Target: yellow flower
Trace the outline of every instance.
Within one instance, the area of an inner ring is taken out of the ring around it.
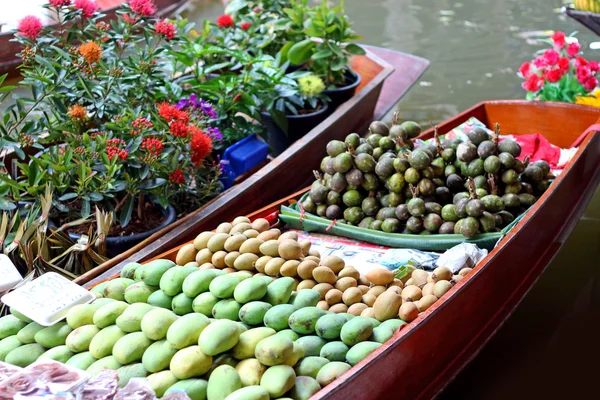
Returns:
[[[102,50],[98,44],[92,41],[89,41],[79,46],[78,52],[84,57],[87,63],[90,64],[97,62],[100,58],[102,54]]]
[[[591,106],[593,107],[600,108],[600,90],[595,90],[591,95],[587,96],[578,96],[575,101],[575,104],[582,105]]]
[[[307,75],[309,76],[302,77],[298,79],[299,89],[300,87],[300,92],[306,96],[313,96],[317,95],[322,92],[325,88],[325,86],[322,79],[314,75]]]

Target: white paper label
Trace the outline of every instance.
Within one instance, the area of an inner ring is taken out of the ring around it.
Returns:
[[[21,275],[8,256],[0,253],[0,292],[2,292],[11,289],[16,286],[16,284],[23,280]]]
[[[94,295],[82,287],[70,281],[64,277],[54,272],[49,272],[2,297],[1,301],[11,307],[38,323],[45,326],[50,326],[64,318],[71,307],[78,304],[89,303],[95,299]]]

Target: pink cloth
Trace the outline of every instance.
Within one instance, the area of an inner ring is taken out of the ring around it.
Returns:
[[[553,168],[557,166],[560,159],[561,152],[559,147],[551,144],[545,137],[538,133],[533,134],[528,134],[515,136],[514,138],[521,147],[521,153],[518,159],[523,161],[527,155],[530,155],[530,161],[546,160]],[[503,138],[500,138],[500,142],[502,142]]]

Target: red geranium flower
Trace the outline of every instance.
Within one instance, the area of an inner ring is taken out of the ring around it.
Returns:
[[[578,68],[582,66],[586,66],[590,63],[587,62],[589,61],[584,58],[580,56],[577,56],[575,60],[575,66]]]
[[[546,65],[555,65],[559,62],[560,55],[556,50],[552,49],[549,49],[544,52],[543,57],[546,62]]]
[[[240,28],[245,31],[246,31],[253,25],[249,22],[243,22],[242,24],[241,22]]]
[[[174,38],[176,32],[176,28],[175,25],[165,21],[157,21],[154,26],[155,30],[158,34],[160,34],[164,35],[167,40],[170,40]]]
[[[18,27],[18,34],[26,37],[32,40],[36,39],[43,27],[43,23],[38,17],[32,16],[26,16],[19,22]]]
[[[131,9],[137,14],[148,17],[153,15],[157,10],[153,0],[130,0],[129,4]]]
[[[566,42],[565,34],[563,32],[557,31],[551,37],[556,48],[561,49],[565,46]]]
[[[159,155],[161,154],[164,147],[164,146],[161,140],[155,138],[149,137],[145,137],[147,138],[144,138],[141,144],[141,148],[146,150],[150,153],[154,155]]]
[[[580,44],[577,42],[573,42],[568,45],[566,50],[568,55],[571,57],[575,57],[579,52],[580,48]]]
[[[179,184],[184,184],[185,182],[185,178],[182,171],[179,169],[177,169],[172,172],[174,173],[169,174],[169,180],[174,183]]]
[[[583,83],[584,88],[589,92],[593,91],[597,86],[598,85],[598,81],[594,76],[590,77]]]
[[[549,81],[547,82],[555,83],[559,81],[562,77],[564,75],[565,71],[560,69],[547,69],[544,74],[544,77]]]
[[[592,75],[590,68],[587,66],[582,66],[576,69],[578,81],[582,84],[586,84],[585,83]]]
[[[531,74],[522,85],[523,88],[528,91],[532,92],[536,92],[540,90],[543,86],[544,84],[544,79],[535,74]]]
[[[92,0],[75,0],[74,5],[75,9],[80,9],[82,13],[83,18],[91,18],[98,9],[98,7],[96,3]]]
[[[524,62],[519,69],[519,71],[524,78],[528,78],[531,73],[531,63],[529,62]]]
[[[71,1],[72,0],[49,0],[49,4],[53,7],[57,8],[62,6],[66,6],[70,5]]]
[[[543,56],[539,56],[533,60],[533,63],[536,68],[542,68],[546,66],[547,66],[547,62],[545,58]]]
[[[229,15],[228,14],[224,14],[217,18],[217,25],[221,28],[226,28],[234,26],[234,22],[233,18]]]
[[[570,62],[569,58],[565,57],[562,57],[559,59],[558,66],[561,70],[566,71],[569,69]]]
[[[600,65],[598,62],[594,61],[590,61],[588,65],[592,73],[594,73],[594,74],[600,70]]]
[[[196,127],[192,127],[193,134],[192,138],[190,142],[191,155],[191,159],[195,166],[199,166],[206,157],[211,153],[213,148],[211,139],[204,133]]]
[[[190,134],[189,127],[184,123],[180,121],[176,120],[174,120],[174,121],[170,123],[170,131],[173,136],[180,137],[186,137]]]
[[[174,106],[165,102],[158,104],[158,114],[168,122],[175,120],[182,121],[180,122],[187,123],[189,119],[188,115],[185,111],[179,110]]]

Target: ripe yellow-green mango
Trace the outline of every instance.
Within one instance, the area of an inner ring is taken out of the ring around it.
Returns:
[[[339,338],[341,330],[343,326],[347,321],[345,317],[339,314],[327,314],[318,319],[315,329],[318,336],[328,340],[335,340]]]
[[[302,289],[297,291],[294,299],[292,303],[297,310],[301,309],[305,307],[315,307],[320,300],[320,294],[316,290],[310,289]]]
[[[301,337],[296,341],[299,345],[303,347],[306,357],[313,356],[319,356],[321,349],[327,342],[327,341],[318,336],[311,335],[309,336],[305,336]]]
[[[362,317],[356,317],[345,323],[341,330],[340,335],[341,341],[349,346],[353,346],[358,343],[368,340],[371,335],[373,331],[373,324],[368,318]]]
[[[299,339],[300,336],[297,333],[290,329],[285,329],[280,331],[276,334],[287,337],[294,342]]]
[[[243,275],[227,274],[225,275],[221,275],[212,280],[209,286],[210,292],[216,297],[220,299],[226,299],[232,297],[236,286],[243,280]]]
[[[169,328],[167,332],[166,338],[173,347],[177,349],[181,349],[198,343],[198,340],[201,333],[210,323],[209,319],[205,315],[195,313],[183,316],[174,322]]]
[[[231,353],[236,359],[241,360],[254,357],[256,345],[263,339],[264,339],[275,334],[276,330],[266,327],[259,327],[257,328],[249,329],[240,335],[238,343],[232,349]]]
[[[135,272],[140,266],[141,268],[141,264],[135,262],[131,262],[124,266],[120,273],[120,277],[122,278],[133,279],[135,278]]]
[[[148,347],[152,344],[151,340],[147,338],[143,332],[133,332],[125,335],[116,342],[112,350],[112,354],[118,362],[124,365],[136,362],[141,360],[144,353]]]
[[[282,364],[293,354],[293,342],[287,337],[279,335],[273,335],[259,341],[255,348],[255,358],[259,360],[263,364],[267,366],[272,366]]]
[[[143,280],[144,265],[141,265],[141,266],[135,269],[134,274],[134,278],[133,276],[134,281],[138,282],[142,282]]]
[[[288,321],[290,317],[296,310],[294,306],[290,304],[280,304],[274,306],[267,311],[264,315],[264,320],[263,318],[264,325],[277,331],[288,329]]]
[[[168,309],[170,310],[172,302],[173,297],[167,295],[161,290],[157,290],[150,295],[147,300],[147,303],[153,306]]]
[[[212,310],[214,306],[221,300],[217,298],[210,292],[205,292],[200,294],[193,300],[192,305],[194,312],[202,314],[208,317],[212,317]]]
[[[236,322],[228,320],[216,320],[209,325],[201,332],[198,343],[202,352],[208,355],[213,356],[231,349],[236,345],[242,332],[240,325]]]
[[[196,345],[197,346],[191,346],[180,350],[175,354],[170,363],[170,369],[177,379],[187,379],[204,375],[210,369],[212,362],[212,357],[203,353],[200,349],[200,347]]]
[[[148,376],[148,372],[141,363],[135,363],[137,364],[126,365],[119,368],[117,372],[119,379],[118,384],[120,388],[126,386],[131,378],[143,378]]]
[[[164,340],[158,341],[149,346],[147,350],[144,353],[142,359],[142,363],[147,371],[151,373],[157,372],[168,368],[173,357],[177,353],[178,349],[174,348],[166,339]]]
[[[98,293],[103,295],[105,287],[108,285],[109,281],[105,281],[95,286],[91,289],[90,288],[90,292],[94,293]]]
[[[242,387],[241,379],[237,371],[232,367],[228,365],[222,365],[215,369],[208,380],[207,395],[208,400],[224,400],[229,395]]]
[[[54,325],[40,330],[34,335],[35,342],[47,348],[50,348],[66,344],[66,337],[74,330],[64,322],[59,322]]]
[[[394,333],[400,328],[400,326],[407,324],[408,323],[404,321],[399,319],[391,319],[383,322],[382,322],[378,328],[383,327],[387,327],[391,329]]]
[[[239,303],[244,304],[253,301],[257,301],[263,298],[267,292],[267,284],[264,280],[257,278],[253,278],[244,280],[237,285],[234,290],[233,295],[234,299]]]
[[[317,380],[311,377],[307,376],[297,376],[295,380],[295,386],[290,390],[289,395],[292,399],[297,400],[307,400],[319,391],[321,387]]]
[[[178,315],[184,315],[189,314],[194,312],[193,307],[193,301],[194,299],[187,296],[183,293],[180,293],[173,298],[172,302],[171,307],[174,313]]]
[[[283,277],[273,281],[273,282],[269,284],[267,288],[267,292],[263,300],[271,304],[271,305],[284,304],[288,303],[292,293],[295,284],[295,280],[290,277]]]
[[[99,360],[112,354],[113,348],[117,341],[127,334],[121,330],[115,325],[112,325],[103,329],[94,336],[91,341],[89,346],[89,350],[92,355]]]
[[[32,321],[32,320],[16,310],[17,309],[11,308],[10,309],[10,313],[22,321],[28,324],[34,321]]]
[[[294,342],[292,354],[285,360],[284,364],[293,367],[298,363],[298,361],[304,357],[304,348],[300,345],[299,344]]]
[[[393,336],[394,332],[389,326],[380,326],[378,327],[373,329],[372,335],[370,336],[369,340],[375,342],[383,344]]]
[[[255,358],[249,358],[241,361],[235,367],[239,374],[242,382],[242,386],[254,386],[260,384],[260,380],[265,371],[266,371],[267,367],[263,365]]]
[[[84,352],[89,350],[90,344],[94,336],[100,332],[99,328],[92,324],[79,327],[75,329],[67,336],[66,341],[66,346],[74,353]]]
[[[28,325],[28,323],[19,319],[15,316],[10,314],[0,318],[0,339],[3,339],[9,336],[15,335],[22,329]]]
[[[175,266],[175,263],[169,260],[161,259],[157,259],[159,260],[154,260],[143,266],[141,274],[141,280],[145,283],[150,286],[158,286],[164,273],[171,268]]]
[[[13,335],[0,340],[0,361],[4,361],[8,353],[24,344],[19,340],[18,335]]]
[[[330,362],[328,359],[322,357],[316,356],[309,356],[304,358],[296,365],[295,370],[297,376],[308,376],[316,379],[318,373],[322,367]]]
[[[46,352],[46,348],[36,343],[32,344],[28,344],[20,346],[9,352],[6,356],[4,360],[7,363],[20,367],[25,367],[34,362],[43,354]]]
[[[141,322],[141,329],[148,338],[152,340],[160,340],[165,338],[167,332],[172,323],[176,321],[178,317],[172,311],[160,308],[155,308],[144,315]]]
[[[93,317],[95,313],[100,307],[98,304],[80,304],[72,307],[68,312],[66,317],[66,321],[69,326],[74,329],[81,327],[81,326],[93,324]]]
[[[105,287],[103,294],[105,298],[111,298],[116,300],[123,301],[124,299],[124,293],[128,286],[134,283],[134,280],[125,278],[117,278],[110,281]]]
[[[35,322],[31,322],[26,326],[19,331],[16,336],[22,344],[26,344],[35,343],[34,337],[37,332],[45,328],[45,327]]]
[[[264,388],[260,386],[248,386],[237,390],[226,397],[225,400],[268,400],[270,399],[268,391]]]
[[[329,342],[322,347],[320,353],[320,357],[326,358],[330,361],[346,361],[346,355],[349,349],[349,347],[340,341],[333,341]]]
[[[68,365],[83,370],[87,370],[93,363],[97,361],[97,359],[93,357],[89,351],[85,352],[79,353],[72,356],[66,363]]]
[[[105,369],[118,370],[122,365],[112,356],[106,356],[106,357],[99,359],[89,366],[86,370],[91,377],[98,375],[101,371]]]
[[[93,323],[98,327],[102,329],[111,325],[115,324],[116,320],[125,310],[128,306],[128,304],[122,301],[117,301],[101,306],[94,314],[93,319]]]
[[[107,298],[98,298],[91,303],[91,304],[95,305],[99,308],[107,304],[113,303],[117,301],[116,300]]]
[[[242,305],[233,299],[222,299],[213,306],[212,312],[212,316],[216,319],[227,319],[237,321],[239,320],[239,313],[241,309]]]
[[[318,319],[327,314],[327,311],[317,307],[305,307],[298,310],[291,314],[288,321],[289,327],[296,332],[302,335],[307,335],[315,333],[315,327]]]
[[[166,390],[175,384],[178,380],[171,371],[167,370],[152,374],[147,377],[149,383],[151,387],[154,391],[157,397],[161,397],[165,394]]]
[[[207,269],[205,270],[198,270],[192,273],[186,277],[183,283],[182,287],[182,291],[186,296],[191,297],[195,297],[204,292],[208,292],[209,286],[213,279],[220,275],[224,275],[226,273],[224,271],[216,269]]]
[[[285,393],[294,387],[296,376],[293,368],[287,365],[275,365],[277,366],[272,366],[266,370],[261,379],[260,386],[264,387],[268,392],[271,398],[276,398],[281,397]]]
[[[74,354],[69,349],[66,345],[61,345],[63,346],[58,346],[48,350],[37,359],[49,359],[64,363],[68,361]]]
[[[179,381],[170,387],[165,393],[166,394],[176,391],[184,391],[189,396],[191,400],[206,400],[207,396],[207,390],[208,382],[204,379],[186,379]]]
[[[123,331],[128,333],[141,331],[141,321],[144,315],[154,309],[153,305],[141,303],[136,303],[128,306],[122,314],[117,318],[115,322],[118,327]]]
[[[263,324],[264,317],[269,310],[273,306],[270,304],[265,302],[259,301],[255,301],[244,304],[239,311],[239,319],[244,323],[250,325],[259,325]]]
[[[381,346],[381,343],[366,341],[355,345],[347,352],[346,357],[348,363],[353,366],[357,364]]]
[[[158,289],[155,287],[149,286],[143,282],[137,282],[132,284],[125,289],[124,296],[125,301],[130,304],[139,303],[146,303],[150,295]]]
[[[191,267],[175,266],[166,271],[161,278],[159,285],[161,290],[167,295],[174,296],[181,293],[183,283],[186,277],[192,273],[198,271],[198,267]]]
[[[319,371],[316,378],[317,382],[323,387],[324,387],[338,378],[352,367],[348,364],[343,362],[331,362],[324,365]]]

